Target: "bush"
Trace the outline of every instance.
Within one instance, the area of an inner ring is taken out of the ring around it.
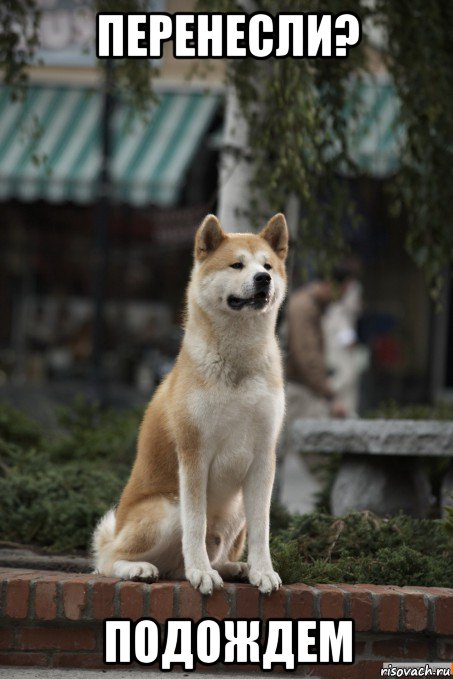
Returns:
[[[62,409],[59,415],[61,431],[46,438],[38,426],[23,415],[6,406],[0,406],[0,514],[8,519],[0,524],[0,539],[38,545],[50,551],[75,550],[87,550],[95,523],[118,499],[129,474],[134,452],[139,416],[137,412],[121,413],[100,409],[79,399],[71,409]]]
[[[365,417],[372,419],[398,419],[421,420],[430,420],[449,421],[453,420],[453,404],[444,402],[440,402],[434,405],[428,404],[418,404],[402,405],[393,400],[383,402],[375,409],[368,412]]]
[[[1,524],[0,533],[2,539],[36,544],[53,551],[86,549],[94,526],[97,520],[118,498],[127,475],[127,469],[123,469],[123,480],[117,471],[96,469],[92,466],[72,461],[55,466],[47,452],[31,449],[27,453],[11,444],[6,450],[4,445],[0,451],[6,462],[2,462],[2,471],[0,475],[0,513],[8,519]]]
[[[140,416],[138,412],[119,413],[90,406],[79,399],[70,410],[62,410],[59,415],[61,432],[48,436],[32,421],[7,406],[0,406],[0,516],[7,518],[0,523],[0,539],[37,545],[49,551],[87,550],[95,523],[118,499],[129,473],[133,457]],[[279,505],[274,503],[271,514],[271,548],[275,566],[286,583],[296,582],[315,583],[342,582],[385,583],[399,585],[431,585],[453,587],[453,570],[445,566],[453,562],[453,511],[447,520],[417,520],[403,515],[390,519],[380,519],[368,513],[355,513],[340,519],[321,512],[300,516],[292,516]]]
[[[330,582],[356,582],[380,584],[385,583],[397,585],[453,586],[453,572],[444,565],[453,562],[453,542],[450,531],[451,523],[447,521],[427,519],[416,519],[403,515],[387,519],[381,519],[367,512],[351,514],[340,519],[321,513],[293,517],[286,527],[274,533],[271,542],[274,564],[285,582],[325,583]]]
[[[7,404],[2,403],[0,406],[0,441],[10,442],[26,448],[35,447],[40,447],[43,442],[43,433],[39,425],[20,412],[14,409]]]
[[[111,409],[102,409],[98,404],[91,404],[82,398],[77,398],[71,408],[61,408],[58,413],[58,421],[62,429],[61,433],[50,442],[49,451],[52,459],[59,462],[72,459],[78,462],[87,461],[102,464],[130,463],[134,456],[137,435],[141,414],[139,410],[135,410],[119,413]]]

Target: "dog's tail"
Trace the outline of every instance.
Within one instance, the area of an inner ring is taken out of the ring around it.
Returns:
[[[99,521],[95,529],[92,540],[92,557],[94,562],[95,572],[107,575],[106,570],[106,561],[111,561],[108,557],[115,537],[116,523],[115,509],[110,509]]]

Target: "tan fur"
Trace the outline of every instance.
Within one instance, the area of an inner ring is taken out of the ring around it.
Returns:
[[[238,561],[243,553],[245,545],[246,537],[246,528],[244,527],[238,534],[232,546],[228,555],[229,560],[233,562]]]
[[[215,217],[210,214],[197,232],[194,250],[194,267],[188,289],[184,340],[173,370],[157,390],[147,408],[140,428],[136,460],[116,511],[106,514],[96,529],[93,542],[97,570],[102,574],[134,579],[156,579],[159,573],[165,577],[186,577],[205,594],[222,585],[221,577],[247,576],[265,592],[278,588],[280,580],[271,565],[268,546],[268,514],[275,462],[275,446],[283,415],[283,382],[280,356],[275,337],[276,316],[286,289],[285,261],[288,238],[285,217],[276,214],[260,235],[224,233]],[[269,267],[272,280],[268,297],[262,309],[246,305],[238,311],[230,308],[230,296],[252,301],[256,275]],[[246,516],[249,530],[249,565],[239,563],[246,537]],[[231,268],[238,259],[245,265],[241,271]]]

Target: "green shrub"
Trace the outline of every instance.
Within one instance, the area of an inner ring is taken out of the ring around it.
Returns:
[[[117,501],[127,479],[134,454],[135,442],[140,416],[138,412],[119,413],[90,406],[79,399],[72,408],[60,411],[61,432],[46,436],[36,424],[7,406],[0,406],[0,516],[0,539],[37,545],[49,551],[87,550],[97,519]],[[403,515],[386,520],[375,517],[368,513],[356,513],[339,519],[320,512],[294,517],[276,503],[271,512],[271,548],[275,566],[286,583],[297,582],[315,583],[340,582],[388,583],[398,585],[432,585],[453,587],[453,514],[445,520],[417,520]]]
[[[75,550],[87,550],[95,523],[106,510],[118,501],[122,489],[128,477],[133,458],[139,419],[139,412],[119,413],[89,405],[79,398],[71,409],[62,409],[59,414],[60,432],[45,438],[39,427],[28,418],[7,406],[0,406],[0,515],[8,519],[0,523],[0,539],[38,545],[50,551]]]
[[[302,582],[309,583],[338,582],[387,583],[397,585],[453,586],[453,569],[447,565],[453,563],[453,542],[446,520],[416,519],[403,515],[387,519],[381,519],[366,512],[354,513],[340,519],[321,513],[315,513],[293,517],[288,526],[274,534],[270,543],[275,566],[285,582]]]
[[[129,469],[124,466],[114,470],[98,469],[94,466],[72,461],[56,465],[47,453],[32,448],[25,452],[11,443],[7,449],[1,445],[2,466],[0,474],[0,513],[5,519],[0,528],[1,539],[39,545],[51,551],[85,550],[89,544],[91,534],[97,519],[118,499]]]
[[[71,408],[60,408],[58,412],[58,421],[62,430],[60,434],[50,443],[49,450],[52,458],[57,461],[73,459],[77,461],[87,460],[98,463],[106,462],[108,465],[118,463],[128,463],[133,459],[141,413],[137,410],[118,412],[111,409],[102,409],[98,404],[91,404],[84,399],[78,397]]]
[[[444,421],[453,420],[453,404],[444,402],[440,402],[434,405],[428,404],[420,404],[402,405],[393,400],[383,402],[375,409],[368,412],[365,417],[372,419],[398,419],[421,420],[435,420]]]
[[[14,443],[25,448],[30,447],[40,447],[43,442],[43,433],[39,425],[22,413],[5,403],[0,403],[0,440]]]

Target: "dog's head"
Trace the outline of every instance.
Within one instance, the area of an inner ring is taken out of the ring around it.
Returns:
[[[283,301],[286,289],[285,261],[288,249],[288,230],[284,215],[276,214],[258,235],[252,234],[225,233],[215,215],[207,215],[196,234],[194,252],[195,262],[192,280],[196,288],[196,298],[201,307],[208,313],[222,312],[236,315],[264,314],[279,307]]]

